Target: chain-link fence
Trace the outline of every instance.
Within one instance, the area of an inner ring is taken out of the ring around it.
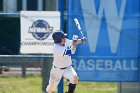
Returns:
[[[0,93],[41,93],[46,90],[45,89],[48,82],[50,69],[52,64],[51,65],[52,59],[46,55],[20,55],[20,11],[24,10],[25,11],[53,11],[57,10],[56,5],[57,7],[57,0],[0,0],[0,32],[1,30],[0,37]],[[76,91],[76,93],[94,93],[92,92],[99,93],[117,93],[117,85],[116,83],[112,83],[108,84],[109,83],[102,83],[84,82],[80,82]],[[68,14],[64,14],[65,16],[64,21],[66,25],[67,24],[67,20],[66,15]],[[65,92],[67,89],[67,83],[64,83],[65,88]],[[67,25],[64,26],[65,32],[67,29]],[[67,10],[68,6],[65,6],[65,10]],[[42,77],[46,77],[42,79]],[[65,80],[64,80],[64,81],[68,82]]]
[[[48,77],[45,73],[44,75],[41,74],[46,72],[42,71],[43,64],[45,63],[47,59],[46,55],[42,57],[41,55],[37,56],[38,55],[21,55],[20,52],[20,11],[24,10],[25,11],[55,11],[57,10],[56,5],[57,0],[0,0],[0,93],[42,93],[42,90],[44,91],[46,86],[42,89],[42,76],[46,75]],[[48,65],[48,68],[45,69],[49,74],[49,70],[46,70],[48,69],[50,69],[51,65]],[[47,80],[46,83],[44,84],[47,84]]]

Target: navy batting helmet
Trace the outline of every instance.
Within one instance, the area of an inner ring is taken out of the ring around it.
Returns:
[[[66,37],[66,35],[61,31],[57,32],[54,32],[52,35],[52,37],[54,41],[54,43],[61,43],[62,40],[61,39]]]

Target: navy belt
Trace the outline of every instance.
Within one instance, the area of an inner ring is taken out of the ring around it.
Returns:
[[[63,68],[58,68],[63,70],[69,67],[65,67]],[[57,68],[55,65],[54,68]]]

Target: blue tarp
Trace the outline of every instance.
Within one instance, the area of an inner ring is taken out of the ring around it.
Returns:
[[[78,19],[82,29],[83,34],[84,34],[87,39],[87,43],[83,44],[79,44],[77,47],[76,54],[72,56],[73,60],[73,64],[79,76],[79,79],[83,81],[119,81],[117,82],[124,81],[139,81],[140,79],[140,73],[139,52],[140,54],[139,47],[139,41],[140,19],[140,4],[139,0],[68,0],[68,33],[70,40],[74,34],[78,35],[80,39],[82,36],[75,25],[74,21],[74,17]]]

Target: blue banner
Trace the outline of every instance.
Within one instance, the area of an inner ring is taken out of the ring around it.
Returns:
[[[68,34],[70,39],[71,39],[73,35],[78,35],[80,39],[82,36],[75,25],[74,21],[74,17],[78,19],[81,26],[82,31],[84,35],[87,39],[87,43],[83,44],[79,44],[77,47],[76,53],[73,57],[73,64],[79,76],[79,79],[85,81],[139,81],[140,79],[139,64],[139,35],[140,9],[139,0],[86,0],[68,0]]]

